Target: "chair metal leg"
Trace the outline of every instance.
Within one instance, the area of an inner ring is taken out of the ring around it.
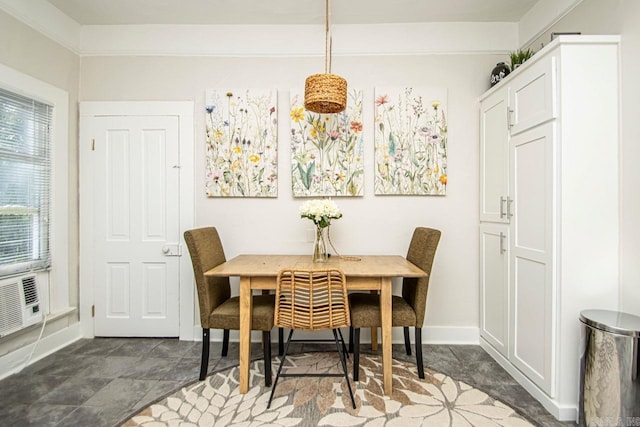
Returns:
[[[351,388],[350,381],[348,375],[346,362],[345,355],[346,346],[344,345],[344,341],[339,330],[332,329],[337,349],[342,366],[349,393],[352,403],[353,409],[356,409],[356,405],[353,393]],[[338,334],[340,334],[340,338],[339,339]],[[342,343],[340,342],[342,339]]]
[[[354,329],[351,325],[349,328],[349,353],[353,353],[354,349],[354,341],[353,343],[354,337]]]
[[[284,329],[282,328],[278,328],[278,355],[281,356],[283,355],[284,349]]]
[[[360,346],[360,328],[354,328],[354,337],[353,344],[354,342],[353,361],[353,365],[354,369],[353,376],[354,381],[359,381],[359,368]]]
[[[340,329],[337,329],[337,332],[339,335],[341,345],[342,343],[343,351],[347,359],[349,359],[349,353],[346,346],[343,336]]]
[[[422,348],[421,333],[421,328],[415,328],[415,336],[416,358],[416,362],[418,371],[418,375],[420,379],[425,379],[423,364]]]
[[[222,357],[226,357],[228,353],[229,339],[229,332],[228,328],[223,330],[223,335],[222,350],[221,355]]]
[[[270,394],[270,397],[268,402],[267,409],[269,409],[279,378],[281,374],[282,368],[285,361],[289,346],[293,333],[293,328],[289,334],[283,353],[279,366],[276,377],[273,383],[272,390]]]
[[[210,345],[210,332],[209,328],[203,328],[202,352],[201,359],[201,365],[199,377],[199,381],[205,380],[208,368],[209,353]]]
[[[264,363],[265,387],[270,387],[272,382],[271,363],[271,335],[270,331],[263,331],[263,343]]]
[[[409,334],[409,327],[405,327],[403,328],[404,332],[404,340],[406,352],[407,355],[411,355],[411,346]]]

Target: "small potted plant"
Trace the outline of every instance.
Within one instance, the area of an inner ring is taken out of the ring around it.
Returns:
[[[534,52],[530,49],[522,50],[520,49],[516,51],[509,54],[511,62],[511,70],[514,70],[527,60],[531,58]]]

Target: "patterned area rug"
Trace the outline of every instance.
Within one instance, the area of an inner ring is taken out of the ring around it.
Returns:
[[[533,426],[529,422],[505,404],[466,384],[425,368],[425,380],[418,379],[415,364],[394,359],[393,372],[393,393],[390,397],[383,394],[381,356],[361,354],[360,377],[355,393],[356,409],[352,408],[345,380],[336,377],[318,378],[280,378],[270,410],[267,405],[271,388],[264,388],[263,361],[252,362],[249,393],[239,394],[238,367],[230,368],[211,375],[204,381],[187,386],[143,410],[126,421],[122,426],[241,426],[245,427],[264,426],[363,426],[367,427],[396,426]],[[283,372],[294,373],[321,372],[341,372],[337,353],[318,352],[288,356]],[[272,366],[275,374],[279,363],[276,357]]]

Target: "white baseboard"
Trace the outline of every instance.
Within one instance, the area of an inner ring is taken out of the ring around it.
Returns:
[[[480,346],[490,355],[528,392],[537,400],[541,403],[544,408],[559,421],[577,421],[578,409],[576,406],[568,406],[560,405],[554,400],[541,390],[522,373],[510,363],[507,359],[488,343],[480,338]]]
[[[41,359],[82,338],[80,323],[75,323],[41,339],[29,363],[32,364]],[[24,346],[7,354],[0,357],[0,379],[21,371],[23,369],[35,342]]]
[[[479,329],[476,327],[424,327],[422,330],[422,340],[423,344],[458,344],[479,345]],[[317,333],[312,333],[296,334],[294,339],[317,338],[325,338],[329,339],[333,336],[327,331],[321,334]],[[404,344],[403,332],[401,328],[393,328],[393,344]],[[222,342],[222,330],[211,330],[211,342]],[[202,341],[202,328],[194,324],[194,341]],[[361,333],[361,343],[370,343],[370,333],[369,329],[363,329]],[[238,342],[238,331],[230,331],[230,341],[234,342]],[[254,331],[252,334],[252,342],[260,342],[261,338],[260,333]],[[412,343],[414,342],[413,330],[410,335]],[[272,332],[272,341],[275,341],[274,332]],[[344,335],[345,340],[348,340],[348,336]],[[378,340],[381,335],[378,331]],[[343,330],[343,334],[348,333]]]
[[[425,327],[422,331],[422,338],[423,344],[456,344],[479,345],[479,327]],[[404,342],[402,336],[399,342]],[[394,334],[394,342],[396,342],[396,337]]]

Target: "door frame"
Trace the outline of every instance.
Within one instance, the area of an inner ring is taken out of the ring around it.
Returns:
[[[178,116],[178,125],[180,168],[180,196],[179,221],[182,251],[179,263],[180,274],[179,297],[179,340],[194,340],[194,321],[195,296],[192,265],[182,236],[185,231],[194,227],[194,102],[190,101],[92,101],[80,103],[79,138],[79,267],[79,298],[80,324],[83,338],[94,338],[94,320],[92,313],[95,297],[92,269],[92,264],[86,261],[93,258],[93,206],[91,202],[91,192],[94,186],[91,164],[91,139],[90,128],[87,121],[94,117],[115,116]]]

